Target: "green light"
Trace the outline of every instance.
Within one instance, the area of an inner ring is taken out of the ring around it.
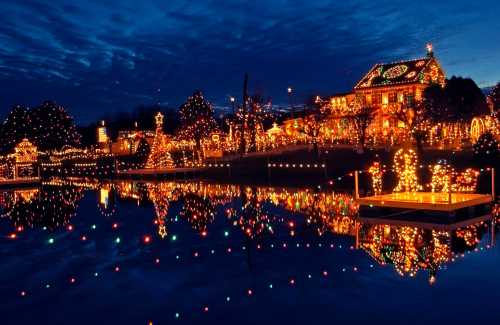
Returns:
[[[49,238],[48,242],[49,244],[53,244],[54,242],[54,238]]]
[[[46,288],[50,288],[50,284],[46,284]]]
[[[272,289],[273,288],[273,284],[269,284],[269,288]]]
[[[230,296],[226,297],[226,301],[228,302],[232,299],[229,297]]]
[[[176,241],[177,240],[177,236],[175,235],[172,236],[172,241]]]
[[[224,231],[224,236],[227,237],[229,236],[229,232],[228,231]]]
[[[115,239],[115,243],[118,244],[121,242],[121,241],[120,237],[118,237]]]
[[[94,223],[92,226],[93,231],[94,230],[96,229],[96,225]]]
[[[180,316],[180,314],[179,313],[175,313],[175,318],[179,318]]]

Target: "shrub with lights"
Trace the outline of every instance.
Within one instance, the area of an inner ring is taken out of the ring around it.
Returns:
[[[494,136],[490,132],[486,132],[479,137],[477,141],[473,146],[473,153],[476,158],[486,162],[491,162],[498,157],[498,143]]]

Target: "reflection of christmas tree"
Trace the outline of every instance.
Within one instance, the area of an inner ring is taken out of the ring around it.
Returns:
[[[162,239],[165,238],[168,233],[166,222],[170,203],[174,198],[173,194],[174,192],[174,183],[167,183],[147,184],[149,198],[153,203],[155,211],[156,218],[154,222],[158,227],[158,234]]]
[[[192,228],[198,231],[202,234],[206,234],[208,224],[212,223],[214,221],[215,211],[214,207],[209,199],[200,196],[194,193],[188,193],[183,196],[183,206],[180,212],[180,216],[187,219],[190,224],[191,224]]]
[[[271,223],[272,219],[263,209],[262,205],[259,201],[255,193],[256,192],[254,188],[246,188],[244,192],[242,192],[242,208],[240,216],[238,220],[238,224],[246,236],[252,239],[257,237],[261,237],[266,231],[271,234],[273,234],[273,228]]]
[[[4,215],[10,218],[15,227],[46,227],[50,230],[63,226],[69,223],[71,218],[76,214],[77,204],[83,195],[83,189],[75,187],[60,187],[44,186],[40,191],[36,190],[14,191],[8,207],[4,208]]]
[[[170,147],[170,142],[166,135],[163,132],[163,115],[159,112],[156,116],[156,131],[155,136],[149,157],[146,164],[146,168],[171,168],[175,167],[174,163],[172,159],[169,151]]]

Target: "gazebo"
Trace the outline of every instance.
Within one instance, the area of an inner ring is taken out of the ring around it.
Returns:
[[[35,166],[38,161],[38,151],[36,146],[31,143],[28,139],[24,138],[15,148],[15,151],[13,155],[15,161],[14,168],[14,179],[27,178],[32,178],[38,176],[35,170]]]

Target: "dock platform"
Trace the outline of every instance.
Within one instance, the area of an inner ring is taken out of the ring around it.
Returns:
[[[446,212],[451,212],[466,208],[478,206],[491,203],[493,200],[491,195],[487,194],[459,193],[443,193],[421,192],[416,192],[412,193],[396,193],[358,198],[357,200],[360,206],[378,207],[385,208],[404,209],[433,211]]]

